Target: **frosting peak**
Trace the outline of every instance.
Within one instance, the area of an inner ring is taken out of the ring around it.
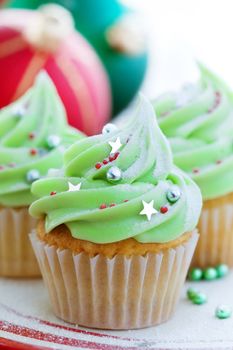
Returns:
[[[170,148],[164,136],[158,126],[151,104],[147,102],[144,96],[141,96],[137,107],[136,117],[122,130],[115,130],[112,132],[87,138],[71,146],[67,151],[64,158],[66,176],[84,177],[88,179],[99,179],[106,180],[106,174],[113,163],[121,169],[122,176],[120,183],[133,183],[137,181],[156,183],[160,179],[165,179],[172,166],[172,158]],[[94,165],[100,164],[98,170]],[[110,156],[111,161],[108,161]]]
[[[14,207],[29,205],[34,199],[30,191],[31,183],[35,180],[46,175],[50,168],[56,168],[62,166],[62,155],[65,147],[82,136],[67,125],[65,112],[63,106],[52,82],[46,73],[42,72],[38,76],[33,87],[22,97],[18,100],[0,111],[0,205]]]
[[[215,198],[233,191],[233,182],[232,182],[233,170],[233,94],[223,81],[205,67],[199,64],[200,74],[200,80],[187,88],[187,86],[177,93],[170,93],[162,95],[153,103],[158,116],[159,124],[162,130],[168,137],[173,151],[175,164],[192,176],[196,183],[200,186],[204,199]]]
[[[46,216],[46,232],[50,231],[61,224],[67,225],[73,237],[97,243],[106,243],[118,241],[132,237],[141,242],[164,242],[172,240],[183,233],[193,229],[197,223],[201,207],[201,198],[199,188],[186,176],[173,166],[169,145],[159,128],[151,105],[146,98],[141,96],[137,108],[136,115],[124,129],[117,129],[113,127],[104,128],[102,134],[84,139],[74,144],[64,154],[64,176],[45,179],[32,183],[32,193],[40,199],[31,204],[30,211],[34,217]]]

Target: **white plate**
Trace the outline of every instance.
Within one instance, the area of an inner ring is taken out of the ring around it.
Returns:
[[[49,303],[47,293],[41,280],[22,280],[0,279],[0,349],[16,349],[21,350],[40,349],[99,349],[103,350],[146,349],[233,349],[233,317],[226,320],[215,319],[214,313],[216,306],[223,303],[233,307],[233,272],[227,278],[211,282],[201,282],[186,283],[176,314],[170,321],[157,327],[133,331],[103,331],[91,330],[67,324],[58,319],[54,316]],[[186,298],[186,290],[191,285],[207,293],[208,303],[200,306],[194,305]]]

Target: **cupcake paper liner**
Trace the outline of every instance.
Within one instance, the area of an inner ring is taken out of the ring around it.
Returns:
[[[102,255],[90,257],[85,253],[74,254],[69,250],[62,250],[49,245],[38,239],[35,231],[30,236],[40,267],[56,316],[68,322],[93,328],[110,329],[133,329],[147,327],[161,323],[169,319],[175,310],[180,294],[193,254],[198,239],[198,235],[195,230],[190,237],[184,244],[160,253],[149,253],[144,256],[135,256],[127,257],[123,255],[116,255],[112,260]]]
[[[28,214],[28,207],[18,208],[5,208],[1,207],[0,210],[0,276],[7,277],[36,277],[41,275],[36,258],[29,239],[29,234],[35,227],[37,221]]]
[[[225,196],[204,202],[203,208],[198,227],[200,235],[199,241],[192,262],[192,266],[203,267],[214,266],[221,263],[225,263],[232,267],[233,265],[233,195],[232,193]]]

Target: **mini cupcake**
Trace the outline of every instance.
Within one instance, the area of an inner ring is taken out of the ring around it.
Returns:
[[[81,134],[68,127],[63,106],[54,86],[47,74],[42,71],[37,78],[34,86],[19,100],[0,111],[0,276],[15,277],[31,277],[41,275],[32,249],[28,235],[37,223],[28,213],[28,207],[35,198],[30,191],[32,182],[46,175],[49,169],[62,166],[64,147],[81,138]]]
[[[169,145],[158,126],[151,104],[142,96],[136,116],[124,130],[119,130],[113,125],[105,125],[102,134],[84,139],[76,143],[67,150],[64,157],[64,176],[39,180],[32,185],[32,193],[39,198],[29,207],[32,216],[40,219],[37,232],[31,235],[31,239],[52,304],[56,315],[66,321],[84,326],[105,329],[131,329],[151,326],[166,321],[174,312],[198,238],[195,228],[198,221],[201,208],[201,195],[199,189],[190,178],[173,166]]]
[[[195,84],[186,86],[178,93],[168,93],[158,98],[154,103],[161,129],[168,136],[173,151],[175,164],[191,176],[200,187],[204,201],[203,211],[198,225],[200,237],[192,264],[201,267],[213,266],[220,263],[226,263],[233,267],[233,135],[233,94],[225,83],[200,64],[201,79]]]

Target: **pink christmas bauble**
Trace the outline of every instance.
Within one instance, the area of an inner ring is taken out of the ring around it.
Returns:
[[[0,14],[0,71],[1,83],[0,108],[5,106],[17,99],[32,85],[38,72],[43,68],[50,75],[65,106],[70,124],[90,135],[98,133],[110,117],[111,109],[111,92],[107,75],[100,61],[92,48],[82,36],[72,28],[72,21],[67,12],[64,18],[62,14],[63,8],[60,8],[58,18],[51,16],[51,9],[46,14],[46,10],[38,15],[38,11],[14,10],[2,10]],[[64,22],[57,27],[60,19]]]

